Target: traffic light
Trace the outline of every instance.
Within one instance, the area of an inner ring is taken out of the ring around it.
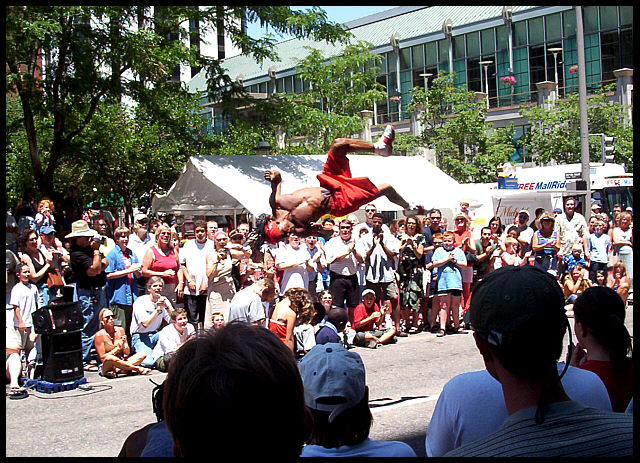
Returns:
[[[602,156],[602,160],[603,164],[607,162],[613,162],[614,158],[613,151],[614,153],[614,137],[603,136],[601,136]]]

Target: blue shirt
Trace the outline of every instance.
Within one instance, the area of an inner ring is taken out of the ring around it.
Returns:
[[[132,305],[137,297],[137,286],[136,279],[131,273],[131,279],[127,275],[117,278],[111,279],[107,279],[107,296],[110,304],[114,303],[124,305]],[[123,259],[123,253],[119,246],[116,246],[108,253],[107,258],[109,263],[105,271],[107,274],[127,269]],[[131,249],[126,248],[125,251],[129,257],[131,264],[140,262]]]
[[[608,235],[603,233],[599,235],[595,233],[589,235],[588,241],[589,245],[590,258],[592,262],[604,263],[608,263],[608,257],[607,250],[610,245],[610,239]]]
[[[439,291],[455,289],[456,290],[462,290],[462,275],[461,270],[457,265],[452,262],[448,262],[448,263],[437,268],[437,290]],[[446,258],[450,252],[454,254],[456,261],[463,264],[466,264],[466,258],[464,253],[460,248],[455,247],[450,251],[445,250],[444,247],[439,247],[434,251],[431,262],[440,261]]]
[[[378,441],[367,438],[359,444],[353,445],[345,445],[335,448],[326,448],[320,445],[307,445],[302,449],[301,457],[417,457],[412,448],[406,443],[398,441]]]

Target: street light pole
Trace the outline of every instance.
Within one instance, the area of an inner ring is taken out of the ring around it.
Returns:
[[[493,61],[489,60],[485,61],[482,61],[478,64],[481,64],[484,68],[485,78],[486,96],[487,110],[489,107],[489,97],[488,92],[489,94],[488,83],[488,78],[487,74],[488,68],[489,65],[493,64]],[[481,77],[481,82],[482,80],[482,75]]]
[[[587,104],[586,83],[585,62],[583,21],[582,10],[582,6],[576,6],[576,29],[577,47],[578,69],[579,110],[580,114],[580,134],[582,178],[585,182],[587,191],[586,195],[585,206],[583,210],[587,222],[590,218],[590,210],[589,203],[591,196],[590,165],[589,153]]]
[[[424,81],[425,94],[426,100],[426,107],[425,109],[428,114],[428,78],[434,75],[431,73],[423,73],[418,76],[423,77]]]
[[[555,83],[556,85],[556,95],[558,99],[559,97],[559,82],[558,78],[557,61],[557,54],[562,51],[562,48],[558,47],[554,47],[556,48],[549,48],[548,51],[552,53],[554,58]]]

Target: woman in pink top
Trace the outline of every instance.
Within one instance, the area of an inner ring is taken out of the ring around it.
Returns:
[[[168,298],[175,307],[176,303],[176,286],[183,277],[181,273],[178,258],[178,249],[171,246],[172,231],[166,224],[162,224],[157,229],[155,234],[156,244],[152,246],[146,251],[142,264],[141,274],[146,278],[153,276],[158,276],[162,278],[164,282],[162,295]]]

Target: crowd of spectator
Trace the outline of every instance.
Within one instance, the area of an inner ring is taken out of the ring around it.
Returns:
[[[41,354],[30,315],[39,307],[64,301],[70,287],[82,313],[82,367],[111,379],[123,374],[147,374],[153,369],[170,372],[181,346],[193,339],[203,339],[236,325],[253,325],[271,331],[302,368],[306,404],[322,427],[312,432],[306,455],[412,455],[400,445],[385,447],[367,439],[370,423],[364,379],[358,380],[356,397],[345,392],[349,406],[357,409],[345,424],[333,423],[335,404],[323,406],[306,390],[305,363],[315,351],[312,369],[326,370],[330,358],[356,375],[358,361],[345,350],[354,346],[374,349],[422,331],[441,337],[475,329],[471,315],[475,290],[499,268],[537,268],[555,284],[570,317],[575,312],[579,342],[565,379],[578,378],[574,366],[608,377],[607,389],[617,389],[615,412],[630,400],[630,366],[617,359],[608,370],[597,363],[607,342],[594,333],[585,303],[592,287],[604,287],[621,300],[623,321],[625,305],[632,301],[633,261],[632,214],[619,210],[608,218],[595,203],[589,223],[577,212],[574,198],[565,199],[564,212],[537,210],[532,221],[528,210],[520,210],[509,224],[493,216],[477,234],[467,202],[461,203],[449,229],[440,209],[387,223],[372,203],[364,206],[365,219],[361,224],[354,214],[342,219],[325,218],[322,227],[333,232],[332,238],[301,238],[292,232],[276,245],[265,243],[255,256],[250,224],[240,222],[234,230],[221,227],[214,221],[195,220],[192,236],[184,237],[173,226],[139,212],[128,229],[94,203],[85,213],[73,187],[56,215],[56,205],[45,198],[36,204],[34,191],[27,191],[13,213],[7,210],[7,378],[13,391],[20,391],[19,378],[29,373]],[[427,451],[442,454],[482,436],[462,439],[439,432],[439,420],[451,412],[437,408],[427,439]],[[446,386],[441,398],[455,396],[457,410],[471,411],[473,406],[461,402],[457,390],[490,381],[479,373]],[[342,436],[352,419],[363,424],[362,434]],[[496,405],[496,426],[507,412]],[[626,357],[626,345],[617,347],[616,356]],[[465,425],[473,427],[474,415]],[[321,385],[312,386],[318,396]]]

